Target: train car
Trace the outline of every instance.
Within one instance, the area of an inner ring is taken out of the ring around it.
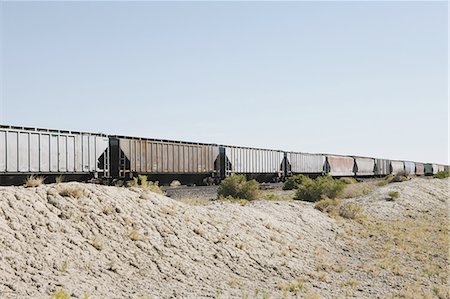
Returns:
[[[312,175],[320,175],[324,174],[325,170],[325,156],[321,154],[315,154],[295,152],[286,152],[287,174],[288,176],[293,175],[299,174]]]
[[[231,146],[223,145],[225,146],[221,146],[221,166],[224,170],[223,176],[228,176],[232,174],[241,174],[246,176],[250,179],[255,179],[262,182],[274,181],[278,181],[282,179],[285,173],[285,156],[284,152],[278,150],[274,150],[254,148]]]
[[[375,159],[375,175],[380,176],[385,176],[390,174],[391,172],[390,167],[390,163],[391,161],[387,159]]]
[[[110,136],[110,145],[111,177],[124,180],[141,175],[146,175],[150,181],[158,181],[163,184],[169,183],[173,180],[178,180],[182,183],[187,184],[196,184],[209,183],[218,178],[219,174],[217,167],[219,152],[219,146],[214,144],[198,143],[179,141],[164,140],[124,136]]]
[[[361,157],[353,157],[355,162],[355,166],[354,171],[356,176],[360,176],[364,177],[369,176],[374,176],[375,174],[375,159],[371,158]]]
[[[438,164],[438,172],[442,172],[445,171],[445,166],[443,165]]]
[[[404,169],[407,174],[415,174],[416,172],[416,164],[414,162],[408,161],[404,161]]]
[[[405,170],[404,166],[404,162],[402,161],[391,161],[390,163],[390,167],[391,173],[395,174],[399,172],[403,172]]]
[[[2,184],[10,184],[17,183],[16,180],[22,180],[27,176],[32,175],[40,175],[46,177],[48,181],[52,181],[57,176],[62,175],[67,178],[71,177],[84,180],[89,178],[109,176],[108,154],[109,146],[108,137],[102,134],[34,128],[5,126],[0,126],[0,179]]]
[[[425,175],[425,167],[423,163],[416,162],[415,164],[416,168],[415,174],[419,176]]]
[[[349,176],[354,176],[354,157],[342,156],[330,155],[326,155],[325,169],[328,174],[332,176],[340,177]]]
[[[438,171],[438,165],[436,164],[428,163],[424,165],[425,171],[425,175],[432,175],[437,173]]]

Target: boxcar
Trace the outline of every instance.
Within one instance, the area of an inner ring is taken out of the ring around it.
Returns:
[[[416,167],[416,172],[415,170],[416,175],[423,175],[425,174],[425,170],[424,165],[425,164],[417,162],[415,163]]]
[[[375,159],[375,174],[378,176],[385,176],[390,174],[390,160],[384,159]]]
[[[109,144],[107,136],[102,134],[32,128],[4,126],[0,126],[0,176],[4,177],[33,174],[46,176],[50,177],[60,175],[68,176],[73,175],[88,177],[108,176],[109,172],[107,160]]]
[[[438,165],[438,172],[442,172],[445,171],[445,166],[443,165]]]
[[[228,176],[232,174],[243,174],[250,178],[254,178],[261,181],[274,180],[281,179],[285,172],[284,152],[277,150],[271,150],[265,149],[230,146],[221,146],[225,162],[225,176]]]
[[[404,168],[404,162],[402,161],[391,161],[391,173],[397,174],[396,173],[406,170]]]
[[[355,164],[355,172],[356,176],[373,176],[375,173],[375,161],[373,158],[355,157],[354,156]]]
[[[325,165],[326,171],[329,175],[341,177],[342,176],[354,176],[354,158],[346,156],[345,156],[326,155],[326,161]]]
[[[187,184],[194,183],[201,183],[218,176],[218,171],[216,166],[219,153],[219,145],[177,141],[163,140],[133,137],[123,136],[110,136],[111,166],[111,173],[113,178],[129,179],[138,175],[147,175],[150,180],[157,180],[163,183],[169,183],[175,179]]]
[[[286,152],[287,161],[287,165],[288,175],[303,174],[319,175],[324,173],[325,156],[321,154],[316,154],[293,152]]]
[[[406,161],[404,163],[404,169],[406,173],[411,174],[415,174],[416,170],[416,164],[414,162]]]

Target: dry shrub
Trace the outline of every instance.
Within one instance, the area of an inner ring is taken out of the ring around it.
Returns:
[[[359,219],[362,215],[362,208],[360,205],[352,203],[348,203],[346,204],[341,206],[339,210],[339,215],[344,218],[349,219]]]
[[[450,171],[448,170],[444,170],[446,171],[441,171],[433,175],[434,178],[443,179],[448,178],[450,175]]]
[[[76,199],[78,199],[84,196],[85,194],[85,190],[83,187],[79,186],[64,185],[66,186],[62,186],[59,190],[59,195],[63,196],[64,197],[68,197]]]
[[[349,185],[350,184],[356,184],[357,182],[355,178],[349,177],[343,177],[339,179],[341,180],[340,181],[344,183],[345,184]]]
[[[397,191],[392,191],[388,193],[388,195],[392,201],[393,200],[398,199],[400,197],[400,193]]]
[[[324,212],[334,216],[337,216],[339,213],[339,209],[341,205],[341,200],[337,199],[325,198],[315,203],[315,208],[322,212]]]
[[[128,182],[127,185],[129,187],[139,187],[146,190],[159,194],[163,194],[163,192],[159,186],[159,182],[157,181],[153,182],[148,180],[147,176],[143,175],[139,175],[138,177],[134,177],[132,182]]]
[[[41,176],[36,176],[32,175],[28,177],[27,178],[25,182],[25,186],[26,188],[33,187],[37,187],[44,183],[45,178]]]
[[[315,202],[320,200],[325,197],[331,198],[335,198],[340,195],[343,191],[346,185],[339,180],[335,180],[330,176],[322,176],[324,177],[319,177],[313,180],[307,178],[303,183],[298,189],[295,195],[294,199],[302,200],[306,201]]]
[[[131,230],[129,235],[131,240],[134,241],[138,241],[142,239],[141,235],[139,233],[135,227],[134,226]]]
[[[62,289],[58,290],[60,291],[55,291],[53,294],[52,298],[55,299],[69,299],[70,297],[69,293],[68,293]]]
[[[299,174],[301,175],[295,175],[291,177],[285,182],[283,186],[283,190],[289,190],[298,189],[300,185],[304,184],[303,183],[307,178],[306,176]]]
[[[235,199],[256,200],[259,195],[259,183],[254,180],[247,181],[246,177],[242,175],[233,175],[228,177],[221,182],[219,186],[218,192],[218,196],[227,198],[230,197]]]

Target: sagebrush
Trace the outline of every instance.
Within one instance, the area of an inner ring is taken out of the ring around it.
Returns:
[[[295,175],[286,180],[283,186],[283,190],[289,190],[298,189],[298,188],[307,178],[307,177],[301,174],[297,175]]]
[[[307,178],[298,189],[295,194],[295,199],[300,200],[315,202],[325,197],[331,198],[335,198],[341,194],[346,186],[347,185],[339,180],[334,179],[330,176],[323,176],[315,179],[314,180]]]
[[[254,180],[248,181],[245,176],[241,175],[233,175],[226,178],[220,183],[218,190],[218,195],[226,198],[231,197],[237,199],[254,200],[258,198],[259,194],[259,183]]]

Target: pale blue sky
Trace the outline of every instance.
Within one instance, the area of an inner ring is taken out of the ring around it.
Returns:
[[[311,152],[322,152],[448,163],[448,2],[123,2],[1,2],[1,81],[0,122],[6,124],[79,130],[148,137],[239,145]]]

